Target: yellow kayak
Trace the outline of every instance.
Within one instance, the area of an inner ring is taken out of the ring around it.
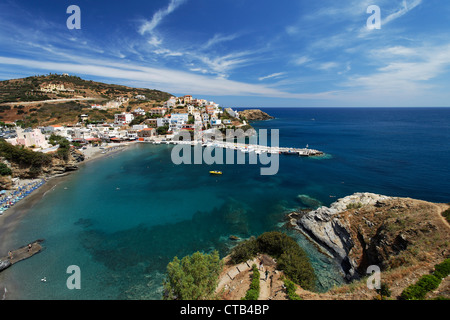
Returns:
[[[210,171],[210,174],[215,175],[222,175],[222,172],[220,171]]]

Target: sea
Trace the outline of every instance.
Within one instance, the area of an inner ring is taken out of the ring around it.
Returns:
[[[279,145],[284,147],[313,148],[324,152],[324,156],[309,158],[280,154],[278,174],[261,176],[262,164],[174,164],[172,160],[173,145],[137,144],[122,152],[110,155],[82,166],[45,195],[20,221],[6,241],[14,249],[37,239],[44,239],[42,252],[0,273],[0,283],[7,288],[6,299],[63,300],[161,300],[167,264],[176,256],[180,258],[198,251],[208,253],[217,249],[222,257],[226,256],[237,242],[230,239],[231,235],[244,239],[274,230],[285,232],[294,237],[307,253],[317,275],[317,291],[323,292],[344,283],[340,269],[332,259],[322,253],[300,233],[286,226],[286,215],[292,211],[326,205],[355,192],[369,192],[393,196],[408,197],[435,202],[450,202],[450,108],[270,108],[262,109],[276,119],[251,123],[255,129],[279,130]],[[80,288],[73,288],[73,266],[77,266]],[[220,170],[224,175],[211,177],[209,170]]]

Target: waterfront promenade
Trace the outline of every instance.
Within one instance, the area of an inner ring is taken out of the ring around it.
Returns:
[[[204,147],[208,147],[230,149],[238,151],[245,153],[253,153],[259,154],[266,153],[273,154],[294,155],[308,157],[325,155],[322,151],[308,148],[310,147],[302,148],[274,147],[261,145],[249,144],[237,143],[233,142],[215,141],[209,141],[205,142],[197,141],[169,141],[154,140],[150,141],[147,141],[153,144],[180,144],[196,146],[201,144]]]

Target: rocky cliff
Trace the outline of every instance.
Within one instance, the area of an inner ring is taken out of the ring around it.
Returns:
[[[73,171],[77,170],[79,163],[84,161],[85,158],[83,153],[71,147],[69,154],[68,159],[66,160],[55,157],[52,159],[52,163],[49,166],[43,167],[43,173],[46,175],[51,176]]]
[[[249,121],[253,121],[266,120],[274,119],[275,118],[262,111],[258,109],[250,109],[252,110],[248,110],[240,111],[239,114],[242,120],[243,117]]]
[[[14,161],[7,161],[5,158],[1,159],[2,162],[7,164],[8,167],[11,168],[13,175],[0,178],[0,187],[3,189],[10,189],[12,185],[11,178],[17,178],[26,179],[35,178],[40,176],[44,176],[48,177],[68,172],[77,170],[79,163],[84,161],[84,154],[76,149],[71,148],[66,159],[65,159],[49,154],[50,161],[46,162],[39,167],[35,167],[18,163]]]
[[[299,230],[308,236],[338,261],[347,279],[352,280],[366,274],[367,267],[371,265],[377,265],[383,270],[414,264],[423,261],[439,261],[450,256],[448,245],[450,239],[449,226],[440,213],[449,207],[445,204],[437,204],[406,198],[397,198],[369,193],[357,193],[338,200],[329,207],[321,207],[291,220],[292,224]]]

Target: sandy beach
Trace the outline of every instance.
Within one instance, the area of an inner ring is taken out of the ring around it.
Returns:
[[[60,183],[64,181],[70,176],[72,172],[47,178],[47,181],[42,186],[35,190],[29,195],[15,204],[14,206],[4,212],[0,217],[0,256],[6,255],[9,251],[25,244],[12,243],[9,236],[17,226],[30,209],[40,201],[47,194],[56,188]],[[83,150],[81,150],[85,156],[85,160],[79,164],[80,166],[91,162],[117,153],[125,150],[130,146],[135,144],[135,142],[130,143],[112,144],[101,148],[90,146]],[[20,181],[19,184],[23,184],[27,181]],[[37,239],[29,239],[29,241],[33,241]]]

